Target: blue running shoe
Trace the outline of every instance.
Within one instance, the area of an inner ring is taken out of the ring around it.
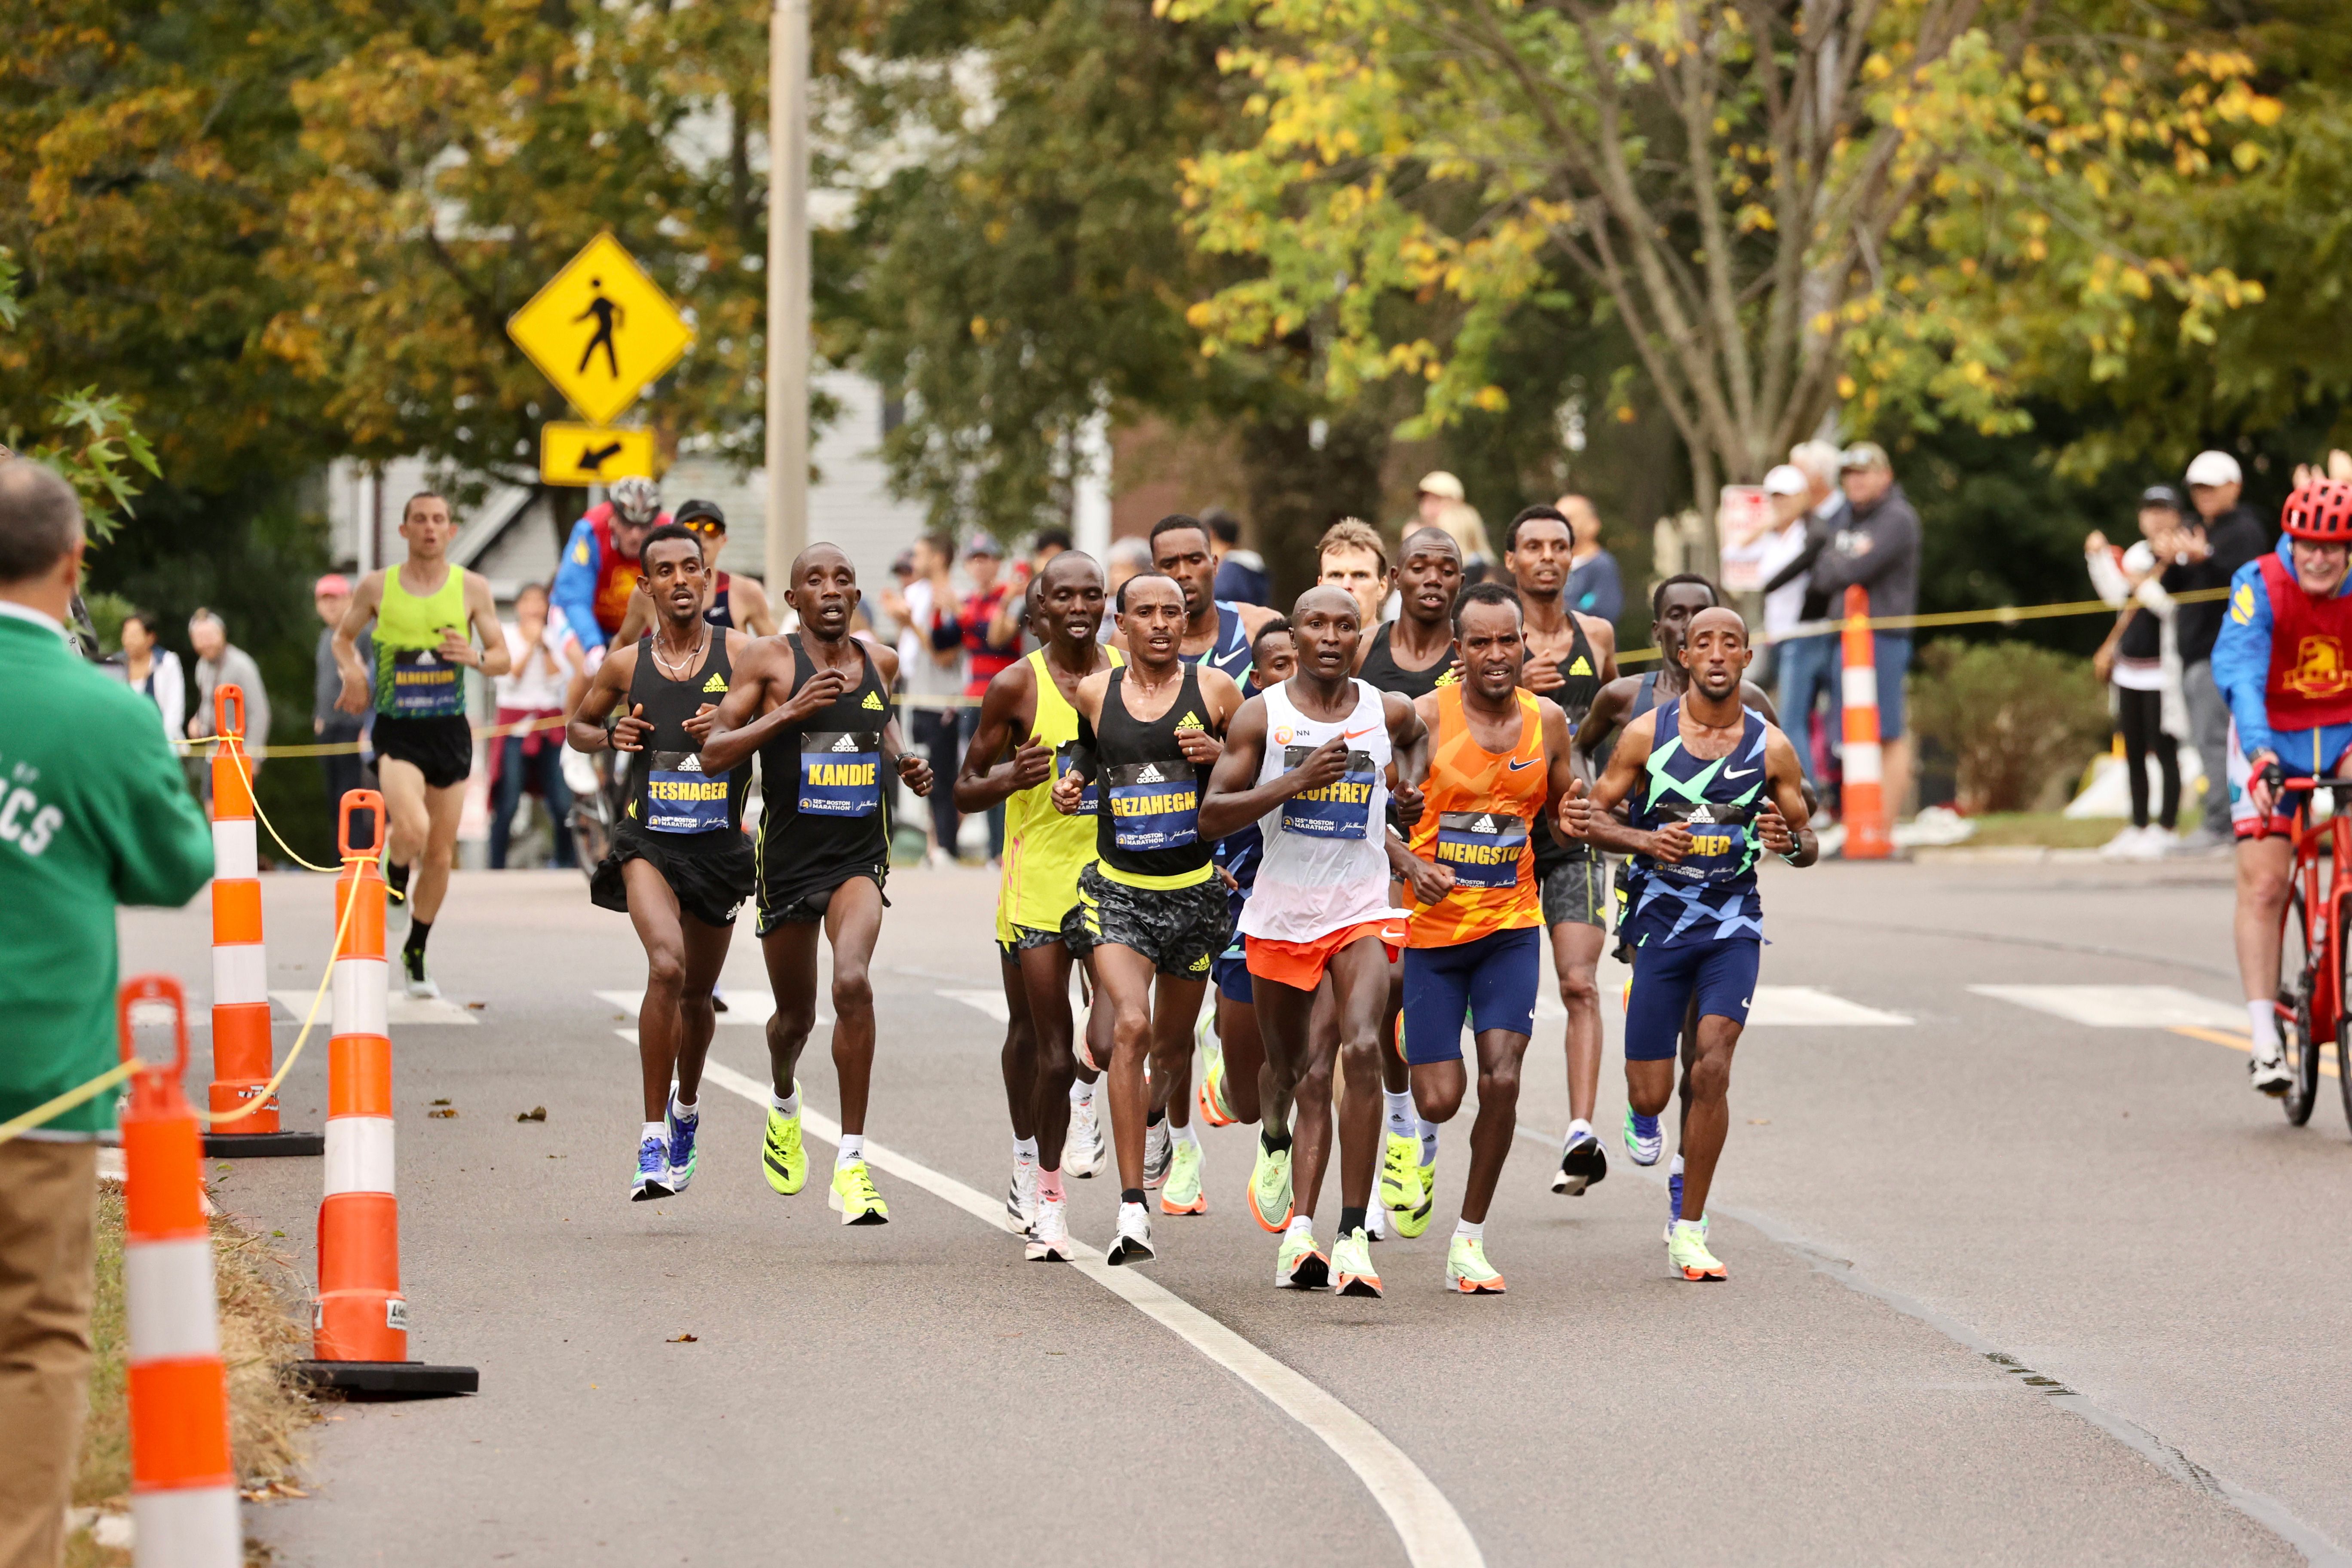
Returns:
[[[681,1116],[674,1094],[666,1107],[665,1119],[667,1134],[667,1152],[670,1191],[674,1194],[683,1192],[693,1178],[698,1159],[697,1134],[698,1128],[698,1110],[694,1115]]]
[[[1657,1116],[1639,1116],[1628,1107],[1623,1124],[1623,1136],[1628,1156],[1635,1165],[1646,1167],[1656,1164],[1663,1152],[1663,1136]]]
[[[641,1140],[636,1171],[631,1186],[632,1201],[646,1201],[672,1195],[668,1143],[663,1137],[648,1135]]]

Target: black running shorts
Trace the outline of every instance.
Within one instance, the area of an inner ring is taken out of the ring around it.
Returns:
[[[473,742],[470,722],[464,715],[411,718],[378,713],[373,719],[372,741],[378,756],[417,766],[428,788],[444,789],[461,784],[470,776]]]
[[[677,897],[681,912],[709,927],[731,926],[740,905],[752,891],[754,880],[753,853],[749,838],[740,831],[725,830],[688,835],[656,834],[625,823],[615,830],[611,852],[596,868],[591,879],[592,902],[602,908],[626,913],[628,907],[624,865],[631,859],[644,859],[660,873]]]
[[[1088,864],[1078,879],[1079,902],[1064,924],[1073,952],[1081,955],[1103,944],[1125,946],[1150,958],[1159,973],[1178,978],[1208,981],[1213,962],[1229,942],[1232,918],[1223,880],[1212,875],[1191,886],[1174,889],[1139,889],[1103,876],[1098,863]]]

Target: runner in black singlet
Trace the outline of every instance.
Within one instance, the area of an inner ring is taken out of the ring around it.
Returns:
[[[628,914],[649,960],[638,1029],[644,1116],[631,1194],[638,1202],[682,1193],[698,1168],[698,1088],[715,1022],[711,994],[728,952],[737,908],[752,889],[754,857],[740,829],[749,766],[706,774],[697,755],[749,640],[742,633],[712,627],[699,615],[706,586],[702,547],[693,532],[673,524],[654,529],[641,547],[638,587],[655,629],[604,659],[569,724],[569,744],[584,753],[614,749],[638,753],[628,806],[614,832],[611,852],[593,872],[590,889],[594,904]],[[626,712],[607,728],[603,720],[618,703]]]
[[[803,551],[792,568],[792,600],[804,629],[787,637],[761,638],[748,648],[702,752],[705,769],[730,768],[760,753],[764,806],[759,847],[760,933],[776,1005],[767,1030],[772,1080],[765,1162],[770,1184],[785,1196],[798,1193],[807,1175],[795,1068],[814,1023],[819,927],[833,945],[832,1054],[839,1076],[841,1135],[828,1202],[847,1225],[886,1224],[888,1215],[862,1157],[875,1038],[870,961],[879,930],[888,867],[890,778],[894,774],[922,796],[934,783],[928,763],[903,748],[888,697],[898,673],[897,656],[848,635],[859,597],[855,568],[838,546],[819,542]]]

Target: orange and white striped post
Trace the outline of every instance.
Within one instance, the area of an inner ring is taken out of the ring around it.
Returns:
[[[211,890],[213,930],[212,1079],[208,1106],[215,1116],[242,1110],[266,1093],[273,1070],[272,1034],[254,807],[244,746],[247,709],[241,687],[224,682],[214,690],[215,731],[218,740],[211,763],[215,873]],[[220,1157],[316,1154],[323,1150],[320,1134],[283,1132],[275,1095],[265,1105],[204,1139],[205,1153]]]
[[[397,1202],[395,1195],[391,1046],[388,1036],[389,973],[384,952],[386,887],[378,866],[387,823],[383,797],[373,790],[347,792],[340,806],[338,839],[343,866],[336,885],[336,925],[344,933],[334,956],[324,1195],[318,1225],[319,1289],[315,1311],[313,1360],[297,1364],[298,1374],[314,1384],[380,1394],[419,1394],[475,1392],[478,1379],[473,1368],[427,1367],[407,1359],[407,1304],[400,1287]],[[373,843],[357,847],[352,839],[352,816],[362,810],[371,816]]]
[[[175,1059],[135,1073],[121,1127],[126,1170],[125,1279],[135,1563],[142,1568],[233,1568],[243,1562],[242,1531],[232,1454],[225,1363],[220,1349],[211,1237],[204,1209],[198,1123],[179,1085],[189,1058],[184,996],[177,979],[153,974],[131,978],[118,992],[118,1019],[123,1057],[133,1056],[132,1011],[140,1004],[162,1004],[172,1010]]]
[[[1893,853],[1889,813],[1884,792],[1874,636],[1868,623],[1868,593],[1861,584],[1852,584],[1846,589],[1842,638],[1843,764],[1843,816],[1846,831],[1842,855],[1848,859],[1886,858]]]

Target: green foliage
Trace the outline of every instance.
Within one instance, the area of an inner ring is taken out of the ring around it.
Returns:
[[[89,532],[100,543],[113,537],[116,512],[129,514],[131,498],[138,493],[128,470],[134,466],[152,476],[161,473],[152,447],[131,423],[126,400],[117,395],[101,395],[91,386],[51,396],[43,426],[58,437],[27,443],[23,429],[7,426],[8,446],[27,457],[52,466],[73,485],[82,503]],[[6,248],[0,247],[0,329],[14,330],[26,319],[16,290],[22,275]]]
[[[1937,746],[1956,760],[1959,808],[1969,813],[2027,811],[2053,778],[2078,769],[2106,742],[2111,727],[2105,693],[2084,659],[2017,641],[1969,644],[1941,638],[1922,647],[1907,699],[1911,723],[1921,744]]]

